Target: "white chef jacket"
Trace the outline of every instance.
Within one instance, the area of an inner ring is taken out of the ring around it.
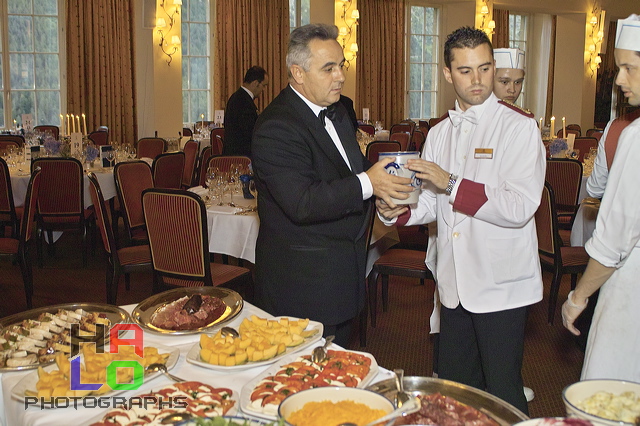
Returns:
[[[589,334],[581,379],[606,378],[640,381],[640,335],[637,330],[640,319],[640,283],[637,278],[640,274],[640,187],[640,169],[638,165],[640,161],[640,119],[636,119],[621,132],[616,152],[608,179],[609,183],[603,197],[592,238],[586,242],[585,247],[590,256],[605,266],[617,268],[611,277],[601,287]]]
[[[430,184],[424,186],[416,207],[411,209],[407,225],[422,224],[437,220],[437,265],[426,265],[436,268],[439,297],[444,306],[453,310],[460,302],[464,308],[475,313],[495,312],[529,305],[542,300],[542,283],[535,226],[533,217],[540,202],[546,169],[545,150],[535,120],[499,101],[493,93],[483,104],[471,107],[464,114],[475,114],[477,125],[464,120],[456,127],[451,118],[443,120],[428,133],[422,159],[434,162],[445,170],[458,175],[458,180],[450,197]],[[481,204],[468,198],[486,197],[486,201],[473,214],[463,213],[460,209],[469,212]]]
[[[586,187],[588,195],[595,198],[602,198],[607,183],[608,173],[608,169],[605,148],[605,142],[613,120],[610,120],[606,126],[602,136],[598,143],[598,149],[597,154],[591,174],[587,180]]]

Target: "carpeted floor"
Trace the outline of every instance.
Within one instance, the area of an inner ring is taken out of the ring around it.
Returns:
[[[428,281],[424,286],[419,285],[419,279],[392,278],[390,282],[389,311],[384,312],[378,307],[378,323],[375,329],[367,327],[367,347],[361,348],[357,336],[353,338],[351,348],[372,353],[380,365],[390,369],[402,367],[407,375],[432,376],[432,348],[429,336],[429,317],[433,303],[433,282]],[[545,273],[545,300],[531,307],[526,331],[525,354],[523,373],[525,385],[535,390],[535,398],[529,405],[531,417],[564,416],[565,412],[561,395],[563,388],[579,379],[583,354],[570,334],[562,327],[559,315],[559,305],[554,326],[549,326],[546,321],[548,291],[551,275]],[[36,266],[34,249],[32,255],[35,293],[34,298],[34,307],[73,302],[106,302],[105,279],[105,255],[99,246],[95,256],[89,256],[89,265],[83,269],[78,253],[79,236],[66,232],[56,244],[57,250],[54,259],[46,256],[43,270]],[[19,267],[4,259],[0,259],[0,317],[27,310],[21,276]],[[131,290],[125,291],[123,279],[119,286],[118,305],[138,303],[152,294],[151,273],[132,275]],[[568,275],[561,286],[559,301],[565,300],[569,285]],[[217,255],[214,260],[221,261]]]

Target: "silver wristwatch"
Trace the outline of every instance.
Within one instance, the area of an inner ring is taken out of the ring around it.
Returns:
[[[452,192],[458,178],[459,177],[451,173],[449,176],[449,181],[447,186],[445,190],[446,195],[449,196],[450,196]]]

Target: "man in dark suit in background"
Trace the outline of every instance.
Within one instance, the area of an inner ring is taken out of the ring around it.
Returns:
[[[268,80],[266,71],[261,67],[257,66],[253,66],[246,72],[242,86],[237,91],[232,94],[227,102],[224,118],[224,124],[225,130],[223,155],[241,155],[250,156],[251,152],[251,139],[253,131],[258,115],[257,109],[254,100],[262,91],[267,86]]]
[[[287,54],[289,84],[262,113],[257,121],[252,143],[253,167],[257,183],[260,226],[256,249],[256,290],[259,306],[272,314],[307,318],[324,323],[325,335],[336,334],[336,344],[347,345],[353,320],[364,306],[366,247],[365,234],[371,197],[375,195],[392,204],[390,196],[406,200],[409,179],[388,175],[383,167],[392,160],[386,159],[371,166],[361,152],[345,108],[339,100],[345,78],[343,69],[344,55],[337,40],[338,27],[322,24],[310,24],[292,31]]]

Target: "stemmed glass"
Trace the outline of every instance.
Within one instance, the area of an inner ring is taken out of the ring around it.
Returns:
[[[209,195],[208,195],[211,200],[216,198],[214,191],[214,185],[216,185],[216,180],[219,175],[219,171],[218,167],[213,166],[209,166],[206,172],[205,178],[205,182],[207,186]]]
[[[108,152],[107,156],[107,160],[109,161],[111,168],[114,168],[114,164],[116,160],[116,152],[113,150],[112,150]]]
[[[227,179],[228,187],[228,191],[230,195],[230,202],[227,204],[232,207],[236,207],[236,206],[233,201],[233,195],[234,193],[237,189],[237,184],[239,180],[237,176],[231,171],[230,171],[228,175],[228,181]]]
[[[249,191],[256,201],[257,201],[257,197],[258,193],[257,191],[255,179],[251,179],[248,183],[248,189]]]

